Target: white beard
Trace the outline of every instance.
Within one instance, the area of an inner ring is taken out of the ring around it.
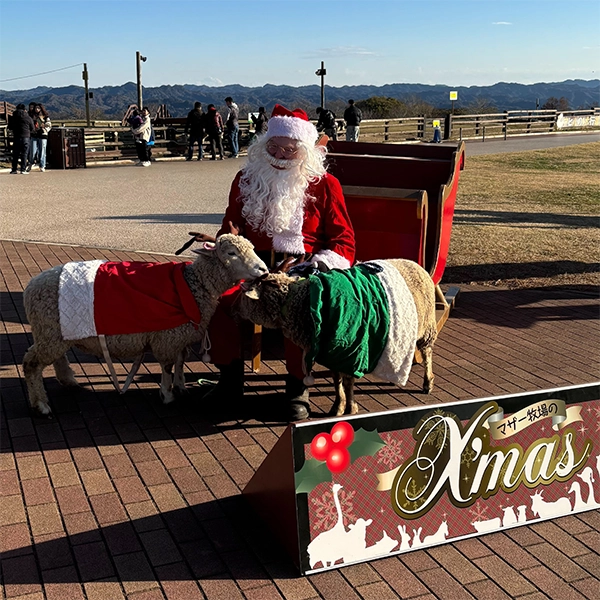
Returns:
[[[269,236],[290,234],[301,235],[305,202],[310,199],[305,197],[311,178],[302,168],[302,159],[278,160],[268,154],[263,148],[256,160],[250,160],[244,168],[240,184],[240,189],[243,200],[242,216],[254,230],[264,232]]]

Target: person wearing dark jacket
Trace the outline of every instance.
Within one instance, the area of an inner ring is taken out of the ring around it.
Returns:
[[[188,112],[185,129],[185,135],[189,134],[188,143],[188,153],[186,158],[187,162],[192,160],[193,154],[194,144],[198,143],[198,161],[203,161],[203,146],[202,142],[204,137],[205,119],[205,115],[202,109],[202,104],[199,102],[195,102],[193,111]]]
[[[346,125],[346,141],[354,142],[358,142],[359,134],[359,126],[362,119],[362,113],[360,109],[355,106],[353,98],[348,101],[348,106],[344,112],[344,118]]]
[[[47,112],[42,104],[36,104],[34,109],[32,118],[35,128],[35,132],[31,138],[29,156],[29,163],[26,171],[30,171],[34,163],[37,161],[41,172],[45,172],[46,160],[46,149],[49,133],[52,127],[51,121]]]
[[[335,120],[336,118],[335,114],[330,110],[322,107],[317,107],[316,112],[319,116],[318,122],[316,126],[317,127],[317,131],[322,132],[332,140],[337,140],[337,125]]]
[[[34,122],[25,109],[25,105],[21,103],[17,105],[15,112],[9,118],[8,125],[13,133],[13,150],[11,174],[18,174],[17,168],[20,159],[21,164],[20,171],[21,174],[28,174],[26,168],[27,166],[31,135],[35,131]]]
[[[259,107],[258,116],[251,114],[252,121],[255,126],[255,134],[260,135],[264,134],[268,128],[268,118],[265,111],[265,107]]]
[[[208,104],[207,111],[205,118],[205,130],[211,147],[212,159],[210,160],[216,160],[216,147],[218,147],[219,151],[220,160],[223,160],[223,145],[222,141],[223,125],[222,117],[213,104]]]

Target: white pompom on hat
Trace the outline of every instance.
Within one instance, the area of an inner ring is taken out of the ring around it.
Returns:
[[[318,133],[315,125],[311,123],[306,112],[298,107],[292,111],[276,103],[274,107],[271,117],[268,122],[268,129],[265,135],[267,139],[274,137],[285,137],[301,141],[309,144],[313,144],[317,141]]]

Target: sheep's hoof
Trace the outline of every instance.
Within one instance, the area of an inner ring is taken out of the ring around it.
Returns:
[[[64,387],[71,388],[77,388],[81,387],[77,381],[73,378],[68,378],[70,379],[57,379],[60,385]]]
[[[429,394],[433,391],[434,387],[433,381],[432,381],[424,384],[423,389],[423,393],[428,394]]]
[[[189,390],[185,387],[174,387],[173,390],[175,397],[179,397],[184,398],[188,397],[190,394]]]
[[[45,402],[38,402],[33,405],[33,409],[39,413],[40,415],[45,416],[51,419],[52,417],[52,413],[51,409],[47,403]]]
[[[167,393],[166,395],[161,389],[160,391],[160,397],[162,401],[162,403],[166,405],[172,403],[175,399],[175,398],[172,392]]]

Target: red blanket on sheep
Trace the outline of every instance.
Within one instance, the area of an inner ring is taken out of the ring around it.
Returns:
[[[197,326],[201,318],[200,311],[193,295],[183,276],[183,270],[187,263],[105,262],[98,269],[94,282],[94,318],[98,334],[111,335],[138,333],[171,329],[191,321]]]

